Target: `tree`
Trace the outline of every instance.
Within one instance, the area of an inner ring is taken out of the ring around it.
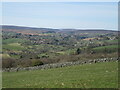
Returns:
[[[76,54],[80,54],[81,52],[80,48],[78,48],[76,52]]]

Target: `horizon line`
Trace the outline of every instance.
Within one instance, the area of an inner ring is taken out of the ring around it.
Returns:
[[[63,30],[66,29],[74,29],[79,30],[77,29],[88,30],[96,30],[94,29],[99,30],[107,30],[120,31],[117,29],[110,29],[98,28],[68,28],[70,27],[66,28],[57,28],[49,27],[45,27],[33,26],[20,25],[10,25],[4,24],[6,25],[0,25],[1,26],[12,26],[23,27],[36,28],[42,28],[55,29]]]

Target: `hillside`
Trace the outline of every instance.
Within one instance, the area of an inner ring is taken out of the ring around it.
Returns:
[[[10,29],[15,30],[41,30],[50,31],[51,30],[52,31],[57,30],[59,29],[46,28],[41,28],[31,27],[19,26],[15,26],[5,25],[1,25],[3,30],[12,30]]]
[[[59,29],[41,28],[37,28],[17,26],[8,26],[4,25],[2,29],[2,42],[3,48],[2,46],[2,51],[0,54],[0,56],[3,56],[3,68],[18,67],[22,67],[37,66],[45,64],[56,63],[65,62],[69,62],[82,61],[90,59],[105,58],[117,57],[118,56],[117,51],[119,47],[118,46],[118,33],[117,31],[107,30],[100,30],[96,29],[90,30],[67,29]]]
[[[118,88],[118,63],[116,62],[103,62],[101,63],[91,64],[79,65],[67,67],[59,68],[44,70],[27,71],[13,72],[3,72],[3,88]]]

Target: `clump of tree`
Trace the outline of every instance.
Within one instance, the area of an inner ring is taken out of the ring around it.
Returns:
[[[19,60],[9,59],[6,59],[2,60],[2,68],[6,68],[19,67],[28,67],[39,66],[44,64],[41,60],[35,59]]]
[[[76,53],[77,55],[81,53],[81,49],[79,47],[76,51]]]

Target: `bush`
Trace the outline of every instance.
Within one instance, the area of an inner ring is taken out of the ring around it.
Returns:
[[[43,65],[43,62],[39,60],[31,60],[32,67],[33,66],[38,66]]]
[[[20,67],[30,67],[31,65],[31,60],[27,59],[22,59],[24,60],[18,60],[17,62],[17,66]]]
[[[2,68],[9,68],[14,67],[15,63],[15,60],[13,59],[3,59],[2,62]]]

